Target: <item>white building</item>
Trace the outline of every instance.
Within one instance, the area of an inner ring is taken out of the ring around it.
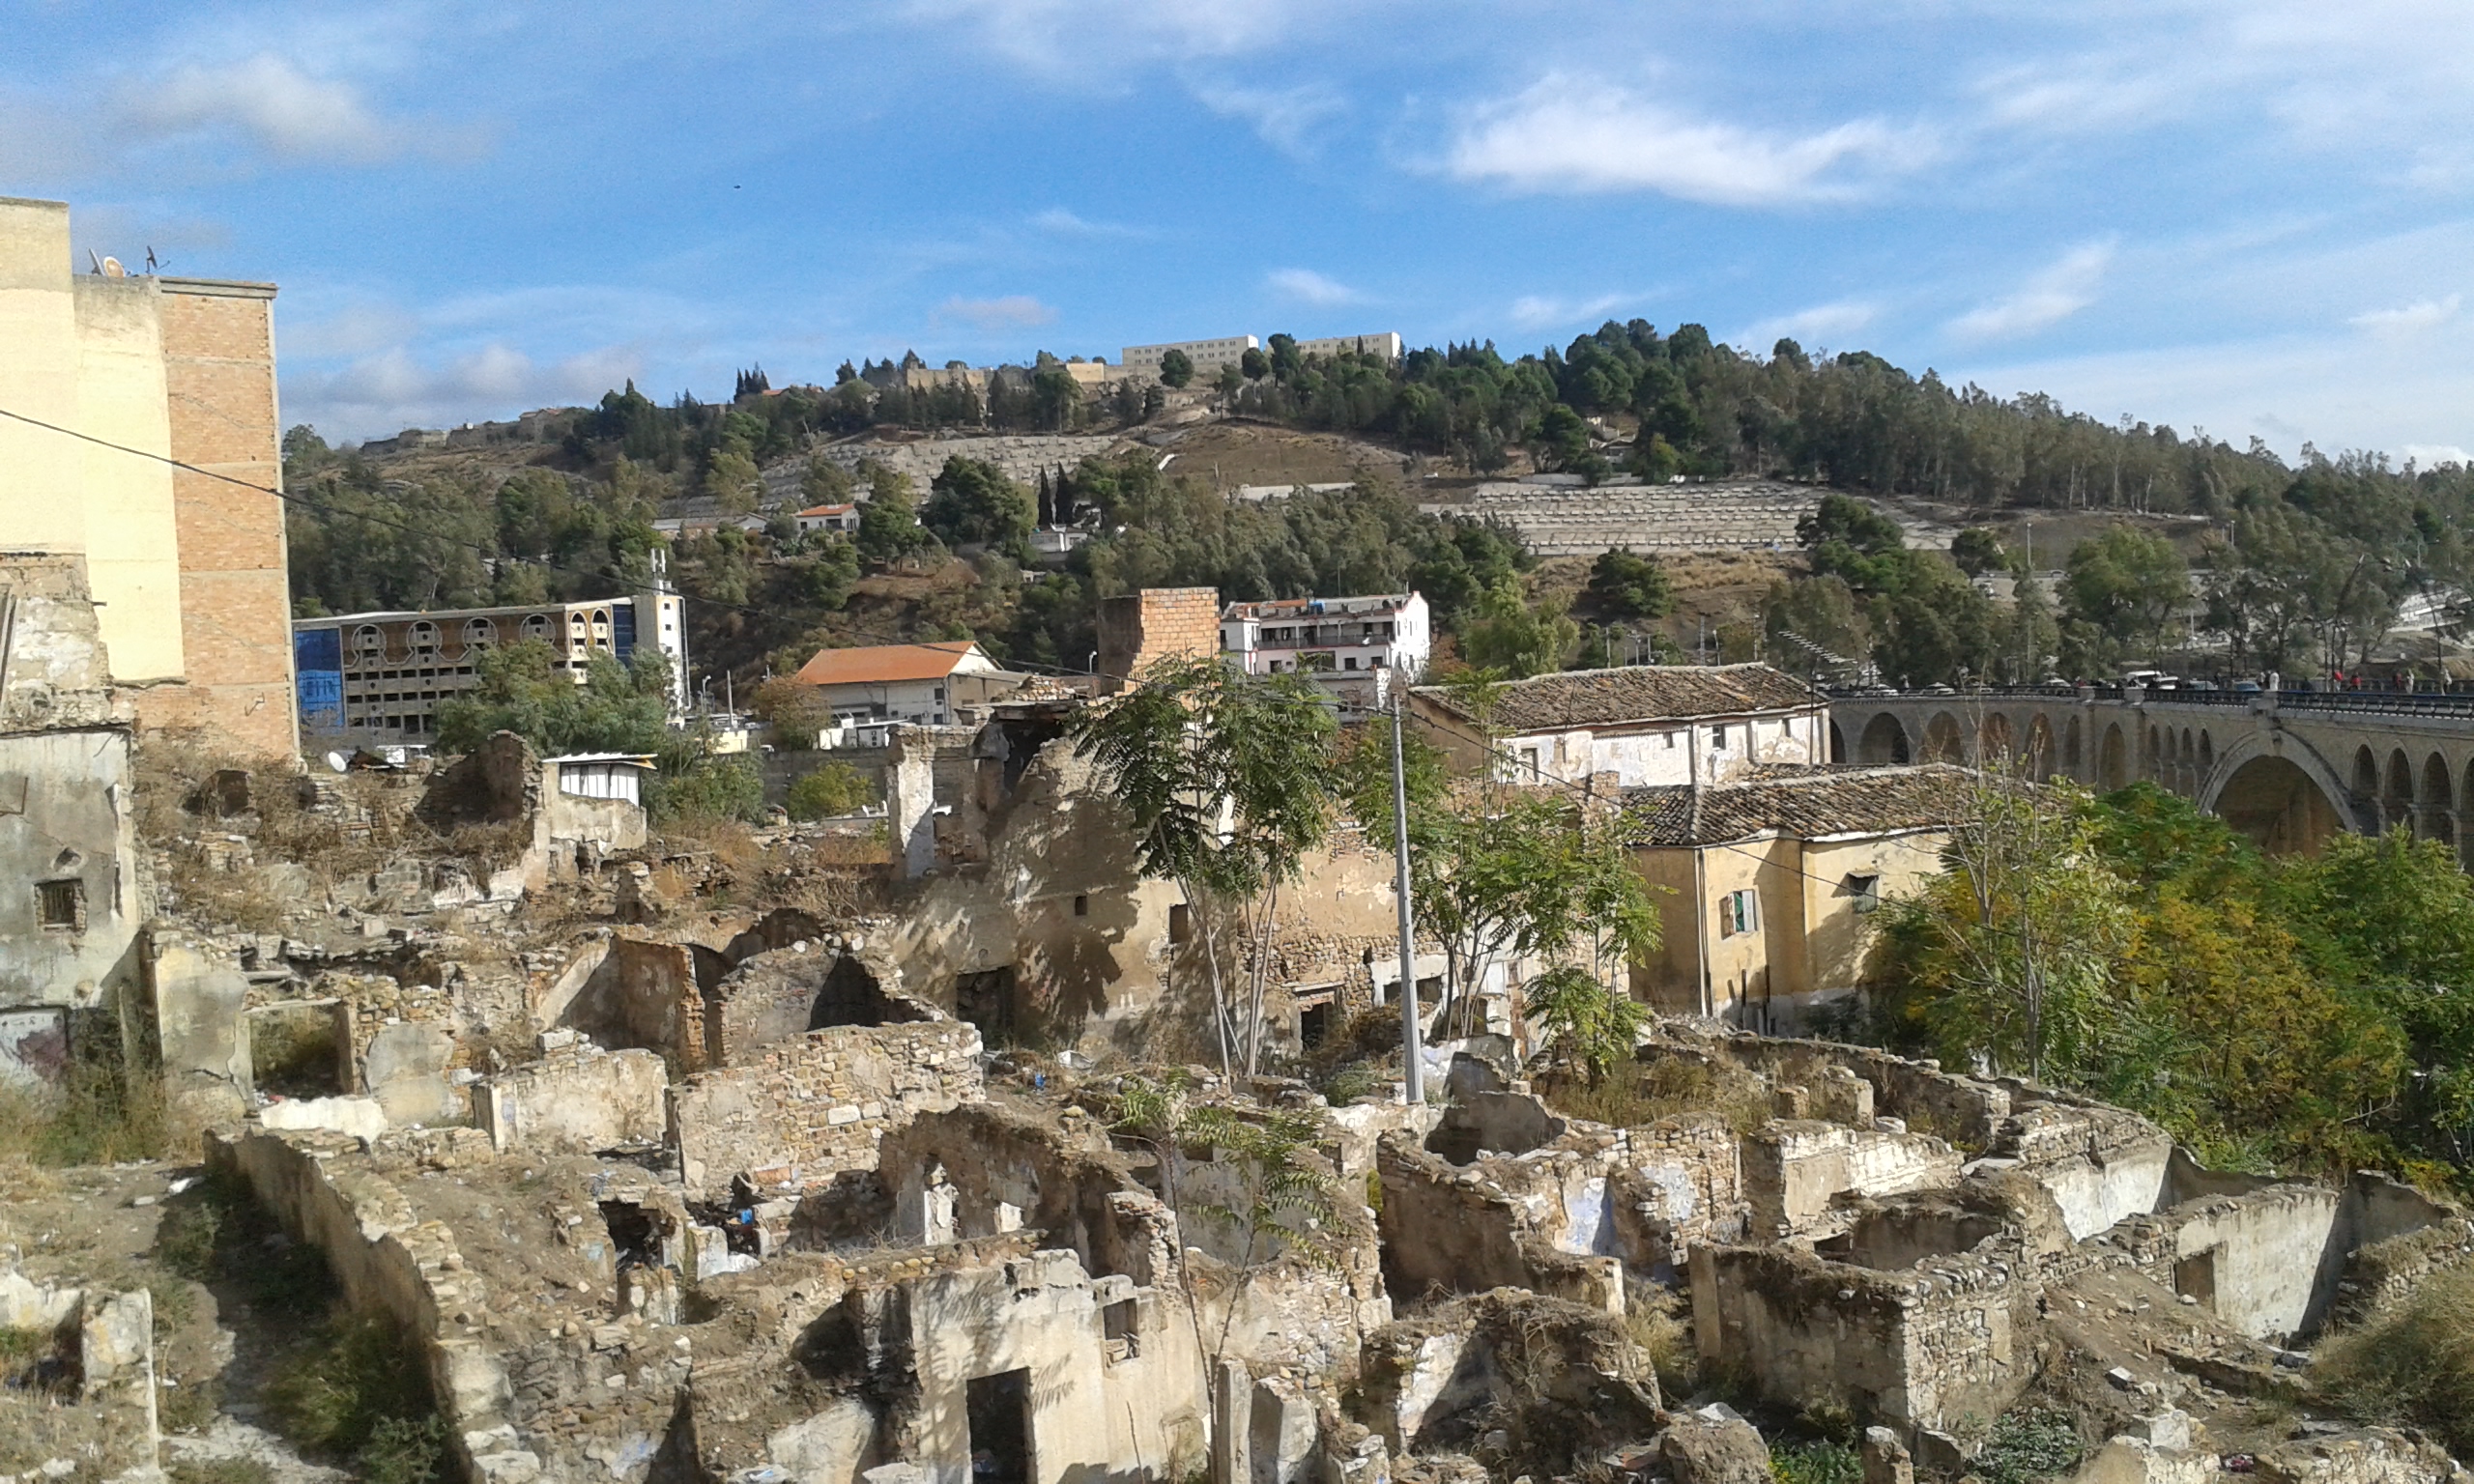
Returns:
[[[1420,687],[1410,703],[1444,734],[1444,748],[1463,770],[1509,780],[1582,784],[1610,773],[1618,787],[1725,783],[1766,766],[1817,764],[1827,761],[1827,704],[1806,684],[1764,663],[1710,667],[1652,666],[1559,672],[1497,685],[1484,722],[1468,712],[1461,698],[1444,687]]]
[[[1247,351],[1261,349],[1257,337],[1249,335],[1122,348],[1120,376],[1157,381],[1162,358],[1171,350],[1184,352],[1194,366],[1196,382],[1208,382],[1223,367],[1238,364]]]
[[[1422,677],[1430,656],[1432,633],[1428,606],[1421,594],[1412,592],[1355,597],[1292,599],[1226,605],[1221,619],[1221,646],[1229,662],[1248,674],[1299,673],[1322,686],[1370,704],[1383,704],[1394,676],[1411,683]]]
[[[1398,332],[1383,332],[1374,334],[1326,337],[1297,341],[1297,350],[1305,357],[1332,357],[1346,353],[1376,357],[1392,362],[1402,360],[1404,354],[1404,342]]]
[[[801,532],[826,530],[847,533],[855,532],[859,527],[858,506],[854,503],[820,504],[798,511],[794,518]]]
[[[899,722],[938,726],[977,724],[988,701],[1019,685],[1024,675],[1004,671],[973,642],[960,642],[821,649],[792,677],[799,683],[818,687],[838,724]]]

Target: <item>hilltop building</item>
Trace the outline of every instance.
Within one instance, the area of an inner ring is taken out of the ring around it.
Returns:
[[[985,708],[998,696],[1015,689],[1026,676],[1003,670],[972,641],[821,649],[792,676],[797,683],[818,688],[838,723],[858,725],[903,723],[932,726],[976,725],[985,718]]]
[[[293,626],[300,679],[301,731],[324,738],[417,743],[435,735],[439,704],[479,684],[479,657],[493,646],[529,640],[546,642],[556,654],[553,664],[582,685],[595,657],[630,662],[640,645],[649,643],[671,657],[673,712],[684,711],[687,703],[687,656],[681,599],[676,594],[658,590],[628,597],[548,604],[436,611],[375,612],[298,620]]]
[[[127,274],[116,261],[96,259],[94,273],[73,272],[67,204],[0,197],[0,407],[49,426],[0,418],[0,464],[8,488],[0,502],[0,551],[77,556],[97,607],[111,686],[129,691],[140,728],[199,728],[211,743],[258,754],[289,756],[297,750],[285,528],[279,487],[281,469],[270,284]]]
[[[1346,699],[1378,706],[1386,702],[1394,677],[1413,683],[1424,674],[1431,650],[1431,627],[1426,601],[1416,592],[1353,597],[1289,599],[1227,605],[1221,618],[1221,647],[1232,665],[1248,674],[1298,673]]]

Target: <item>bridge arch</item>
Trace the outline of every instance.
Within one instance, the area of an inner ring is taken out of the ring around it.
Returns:
[[[2197,752],[2194,732],[2185,727],[2180,732],[2176,752],[2174,788],[2186,795],[2196,795],[2201,781],[2197,768]]]
[[[1922,760],[1957,763],[1967,761],[1964,735],[1955,718],[1946,710],[1935,714],[1928,723],[1925,730]]]
[[[2121,727],[2116,723],[2107,725],[2099,749],[2097,782],[2100,791],[2109,792],[2126,786],[2130,781],[2129,748]]]
[[[2062,762],[2064,770],[2075,776],[2083,770],[2085,759],[2085,729],[2082,718],[2074,713],[2067,721],[2064,736]]]
[[[2049,779],[2055,771],[2055,739],[2049,718],[2041,711],[2031,717],[2028,728],[2024,752],[2028,777],[2039,783]]]
[[[2012,723],[2006,714],[1994,712],[1985,716],[1979,726],[1975,756],[1982,762],[1992,763],[2014,755],[2017,751]]]
[[[2442,753],[2434,751],[2426,757],[2419,799],[2420,811],[2417,822],[2417,836],[2455,846],[2458,835],[2455,798],[2451,767]]]
[[[1827,732],[1827,760],[1832,763],[1845,763],[1851,761],[1844,732],[1834,719],[1829,725]]]
[[[2255,732],[2231,740],[2197,792],[2196,802],[2271,854],[2316,854],[2333,835],[2361,827],[2360,802],[2332,766],[2307,744],[2275,745],[2290,739]],[[2367,748],[2357,764],[2368,760]]]
[[[2209,731],[2202,729],[2200,733],[2199,743],[2198,775],[2199,784],[2202,785],[2213,772],[2216,756],[2214,745]]]
[[[2380,798],[2383,830],[2403,826],[2411,833],[2415,822],[2414,769],[2403,748],[2392,749],[2385,772],[2385,785]]]
[[[1864,727],[1858,736],[1856,762],[1873,765],[1909,763],[1913,756],[1906,728],[1894,713],[1883,711],[1876,714]]]

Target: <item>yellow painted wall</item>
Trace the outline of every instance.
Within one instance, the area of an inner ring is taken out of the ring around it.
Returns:
[[[0,407],[62,426],[77,425],[77,359],[74,304],[69,282],[70,242],[66,204],[0,197]],[[25,551],[84,552],[87,538],[81,489],[83,457],[77,445],[61,435],[0,418],[0,548]]]
[[[82,474],[90,585],[100,607],[99,621],[116,681],[168,680],[185,675],[180,564],[171,468],[162,462],[93,444],[83,444]],[[99,439],[158,454],[168,454],[170,440],[158,291],[156,279],[73,275],[78,361],[76,428]]]
[[[1804,889],[1810,963],[1803,989],[1823,992],[1851,990],[1857,985],[1871,943],[1872,917],[1857,910],[1857,899],[1846,886],[1847,876],[1879,875],[1879,897],[1884,900],[1911,892],[1941,869],[1939,854],[1947,837],[1937,831],[1806,845]]]

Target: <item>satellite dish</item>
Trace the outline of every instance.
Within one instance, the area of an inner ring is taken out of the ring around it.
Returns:
[[[329,767],[337,774],[348,773],[350,759],[346,754],[340,751],[331,751],[326,755],[325,759]]]
[[[106,277],[126,277],[126,271],[120,261],[115,257],[106,256],[101,261],[101,272]]]

